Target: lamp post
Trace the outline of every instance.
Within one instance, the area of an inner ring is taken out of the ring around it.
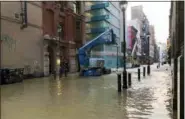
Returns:
[[[117,72],[118,70],[118,44],[117,46]]]
[[[148,42],[148,63],[147,70],[147,74],[150,75],[150,34],[149,32],[147,36]]]
[[[61,64],[60,57],[60,40],[62,29],[61,25],[59,23],[57,28],[58,38],[57,48],[58,52],[57,50],[58,55],[57,53],[58,56],[57,61],[58,72],[60,75],[60,62]]]
[[[126,24],[125,15],[126,17],[125,12],[127,5],[127,1],[122,1],[121,0],[120,5],[123,15],[123,39],[124,37],[123,46],[123,55],[124,63],[123,78],[123,88],[127,89],[127,79],[126,64],[126,37],[125,32],[126,34],[125,29],[125,25],[126,27],[125,22]]]

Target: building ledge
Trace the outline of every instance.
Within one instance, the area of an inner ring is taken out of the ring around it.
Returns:
[[[106,3],[95,4],[91,6],[91,10],[98,9],[105,8],[109,6],[109,3],[108,2],[104,2]]]
[[[61,17],[65,17],[65,13],[64,12],[60,12],[59,14]]]
[[[86,18],[86,22],[91,22],[98,21],[105,20],[109,19],[109,15],[102,15],[98,16],[94,16],[90,18]]]

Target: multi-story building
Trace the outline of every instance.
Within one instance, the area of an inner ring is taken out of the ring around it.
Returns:
[[[141,21],[142,21],[145,16],[143,9],[143,6],[141,5],[137,6],[135,6],[131,7],[131,18],[132,20],[137,19]]]
[[[175,118],[179,119],[184,118],[184,96],[184,1],[171,1],[171,6],[169,20],[170,28],[169,26],[169,31],[170,35],[169,36],[171,47],[171,55],[172,77],[172,81],[173,99],[173,112],[178,112],[173,114],[173,118]]]
[[[166,45],[167,43],[167,50],[170,48],[171,44],[170,43],[170,39],[168,37],[167,41]]]
[[[129,54],[131,54],[132,51],[133,53],[134,51],[138,60],[139,61],[141,54],[141,41],[140,34],[142,29],[140,21],[138,19],[134,19],[134,20],[127,21],[127,26],[126,31],[127,37],[126,42],[127,40],[126,44],[127,42],[127,49],[131,50],[131,52],[129,52],[131,53],[127,52]],[[136,44],[135,48],[134,49],[135,42]]]
[[[141,36],[142,40],[142,54],[148,62],[148,56],[150,55],[149,50],[150,46],[149,48],[150,44],[148,43],[150,39],[151,38],[147,35],[149,35],[149,22],[147,18],[145,16],[143,20],[142,19],[143,24],[142,28],[142,32]]]
[[[162,62],[166,61],[167,57],[167,47],[166,43],[159,43],[161,42],[157,43],[160,48],[159,56],[160,60],[160,62]]]
[[[155,30],[153,25],[151,25],[149,26],[150,38],[150,58],[152,62],[154,59],[154,49],[156,41],[155,38]]]
[[[25,68],[25,74],[32,74],[36,71],[40,75],[43,71],[43,57],[42,26],[42,3],[40,2],[30,2],[24,1],[20,2],[1,2],[1,55],[1,67],[4,68]]]
[[[133,6],[135,7],[131,7],[131,18],[132,20],[137,19],[139,20],[141,24],[140,23],[141,29],[140,35],[141,41],[141,45],[142,49],[141,50],[141,54],[140,61],[144,61],[140,63],[146,63],[148,60],[149,51],[148,47],[148,43],[149,27],[149,22],[145,14],[144,15],[143,7],[141,6]]]
[[[1,63],[1,67],[18,68],[25,68],[26,74],[33,74],[34,72],[40,75],[44,74],[47,75],[57,69],[57,59],[63,61],[63,58],[68,59],[70,72],[74,72],[77,71],[78,65],[76,54],[76,49],[82,46],[85,36],[85,21],[84,16],[80,13],[83,13],[83,7],[84,7],[82,2],[49,2],[31,2],[25,1],[23,2],[1,2]]]
[[[117,48],[118,48],[119,64],[120,67],[121,65],[121,52],[120,29],[120,13],[119,2],[111,2],[105,1],[107,2],[85,2],[85,6],[86,26],[86,40],[89,41],[91,40],[102,33],[103,32],[110,28],[112,28],[115,34],[116,34],[117,44],[118,42],[118,47],[114,46],[112,45],[110,46],[106,45],[102,45],[97,47],[93,49],[91,53],[91,57],[103,57],[105,60],[105,67],[109,68],[113,68],[117,66]]]
[[[57,68],[56,67],[55,63],[58,56],[62,63],[64,59],[68,59],[69,63],[70,72],[74,72],[77,71],[77,65],[76,48],[78,48],[83,45],[84,33],[84,26],[85,24],[83,15],[81,15],[82,11],[82,7],[81,2],[69,2],[65,1],[63,2],[44,2],[43,5],[43,12],[44,22],[43,20],[44,27],[43,29],[46,46],[45,53],[46,51],[45,59],[49,59],[50,68],[50,72]],[[58,28],[61,28],[61,32],[57,32]],[[58,40],[52,40],[53,38]],[[48,57],[48,54],[52,54],[50,55]],[[45,37],[48,36],[50,37]]]
[[[54,71],[57,67],[56,66],[56,59],[58,58],[62,62],[67,59],[69,63],[69,71],[72,72],[76,72],[78,68],[78,63],[76,55],[76,52],[77,48],[81,47],[84,41],[84,35],[85,21],[84,16],[80,13],[83,13],[83,7],[82,2],[77,2],[73,1],[73,2],[64,1],[58,2],[60,1],[56,2],[43,2],[43,32],[45,47],[44,51],[45,53],[44,59],[47,60],[45,69],[48,70],[47,65],[48,63],[49,65],[49,69],[50,73]]]
[[[156,46],[158,45],[156,43],[154,46],[154,60],[152,61],[157,62],[159,62],[160,58],[159,60],[160,56],[159,58],[160,47]]]

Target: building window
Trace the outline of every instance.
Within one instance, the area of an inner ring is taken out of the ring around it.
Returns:
[[[67,2],[65,1],[60,1],[60,5],[61,5],[60,11],[63,12],[64,8],[67,7]]]
[[[80,29],[80,21],[76,21],[76,29]]]
[[[80,3],[81,2],[77,1],[72,3],[73,5],[72,4],[73,10],[73,12],[79,14],[80,14]]]
[[[58,24],[61,26],[61,31],[59,32],[59,36],[61,39],[59,40],[64,40],[64,25],[61,23]]]

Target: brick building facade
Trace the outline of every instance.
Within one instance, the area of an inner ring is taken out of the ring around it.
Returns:
[[[1,67],[18,68],[24,68],[28,70],[27,73],[32,75],[35,71],[40,74],[52,72],[56,69],[56,62],[57,58],[62,59],[62,57],[66,58],[69,62],[70,72],[74,72],[77,71],[77,64],[76,49],[82,46],[84,39],[84,16],[80,14],[83,13],[83,2],[31,2],[25,1],[23,2],[1,2],[1,63]],[[63,30],[59,33],[57,32],[59,23]]]
[[[53,70],[57,68],[55,64],[56,63],[56,59],[59,58],[62,63],[63,59],[63,58],[68,60],[69,62],[69,66],[70,72],[76,72],[78,63],[77,64],[76,49],[82,46],[84,39],[84,26],[84,17],[81,13],[83,8],[81,7],[83,3],[81,2],[43,2],[43,32],[45,48],[45,54],[44,58],[45,60],[49,59],[50,68],[50,72],[55,71]],[[61,26],[62,30],[58,34],[57,29],[59,25]],[[47,69],[47,66],[44,68]]]
[[[135,6],[131,7],[131,18],[132,20],[137,19],[139,20],[141,28],[140,34],[141,42],[141,55],[140,60],[142,64],[144,64],[148,62],[149,60],[149,56],[148,58],[149,54],[148,43],[149,25],[149,21],[143,10],[143,6],[141,5],[137,6]],[[149,40],[151,40],[150,38]]]

